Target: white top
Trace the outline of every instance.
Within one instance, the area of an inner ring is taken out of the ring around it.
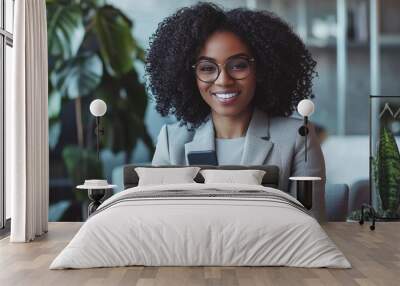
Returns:
[[[295,181],[317,181],[321,180],[321,177],[300,176],[296,176],[298,177],[291,177],[288,179]]]
[[[91,180],[85,180],[84,184],[76,187],[78,189],[110,189],[116,187],[116,185],[112,185],[108,184],[107,180],[104,180],[95,179]]]
[[[75,188],[80,189],[90,190],[99,189],[111,189],[117,187],[117,185],[113,185],[99,186],[80,185]]]
[[[225,139],[216,138],[215,143],[218,165],[239,165],[241,162],[244,146],[245,137],[237,137],[239,138]]]

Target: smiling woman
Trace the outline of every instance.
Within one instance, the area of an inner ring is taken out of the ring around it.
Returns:
[[[280,190],[295,192],[288,181],[289,176],[303,175],[304,164],[302,160],[304,152],[304,139],[296,132],[302,124],[300,120],[289,118],[300,100],[312,97],[312,80],[315,74],[315,62],[303,43],[290,27],[274,14],[264,11],[253,11],[241,8],[226,11],[213,4],[201,3],[194,6],[181,9],[171,16],[164,19],[151,39],[146,62],[146,69],[149,81],[148,86],[155,98],[157,111],[163,115],[173,115],[178,119],[178,123],[164,126],[160,132],[153,161],[154,165],[193,165],[197,164],[276,165],[280,168]],[[323,178],[320,188],[323,194],[325,171],[323,155],[316,139],[314,130],[311,125],[308,149],[310,156],[307,167],[307,174]]]

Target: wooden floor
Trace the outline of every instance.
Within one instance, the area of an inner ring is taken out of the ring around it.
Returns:
[[[35,285],[75,286],[86,285],[131,285],[142,286],[165,285],[169,286],[190,285],[225,285],[229,286],[240,285],[258,286],[265,285],[366,285],[380,285],[385,286],[400,285],[400,222],[378,223],[376,231],[370,231],[367,225],[361,226],[356,223],[331,223],[324,225],[324,228],[350,261],[354,268],[348,270],[336,269],[312,269],[281,267],[131,267],[76,270],[48,270],[49,264],[68,242],[80,227],[81,223],[50,223],[48,234],[32,243],[22,244],[10,244],[8,237],[0,241],[0,286]]]

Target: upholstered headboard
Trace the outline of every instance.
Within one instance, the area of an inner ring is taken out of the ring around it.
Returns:
[[[268,187],[278,188],[279,180],[279,167],[271,165],[251,166],[233,165],[219,166],[199,165],[197,166],[203,169],[215,169],[230,170],[253,169],[262,170],[266,171],[262,181],[262,185]],[[184,166],[173,166],[169,165],[163,166],[139,165],[125,165],[124,168],[124,189],[135,187],[138,185],[139,178],[135,170],[136,167],[144,167],[155,168],[153,167],[161,168],[165,168],[186,167]],[[199,183],[203,183],[204,179],[200,173],[196,176],[195,181]]]

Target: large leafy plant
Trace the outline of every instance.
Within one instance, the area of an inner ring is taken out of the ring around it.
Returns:
[[[154,151],[153,145],[144,123],[144,119],[147,102],[147,97],[144,85],[139,79],[135,64],[141,64],[144,60],[144,52],[132,35],[133,22],[120,10],[101,1],[95,0],[79,0],[65,1],[47,0],[49,71],[49,126],[50,147],[53,148],[57,145],[62,128],[60,117],[62,107],[73,102],[75,111],[76,133],[77,143],[72,146],[65,146],[63,153],[64,162],[70,177],[74,183],[81,183],[88,175],[101,177],[101,168],[93,153],[93,119],[88,113],[88,102],[94,98],[101,98],[107,103],[108,109],[106,115],[101,119],[106,132],[102,139],[102,145],[110,149],[115,153],[123,151],[125,155],[125,162],[129,161],[132,151],[135,147],[138,139],[142,139],[150,152]],[[86,133],[91,136],[83,137]]]

